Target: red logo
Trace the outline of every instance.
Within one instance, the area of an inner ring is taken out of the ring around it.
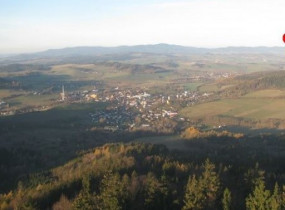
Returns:
[[[283,36],[283,41],[285,44],[285,33]]]

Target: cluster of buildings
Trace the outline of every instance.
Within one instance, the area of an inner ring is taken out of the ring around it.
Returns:
[[[209,96],[209,94],[202,94],[196,91],[182,91],[175,94],[151,94],[141,89],[126,89],[122,90],[119,88],[114,88],[112,89],[99,91],[94,90],[90,91],[85,91],[81,93],[82,99],[89,101],[91,100],[105,102],[109,104],[107,108],[103,111],[99,111],[95,113],[90,113],[91,121],[97,126],[102,127],[108,130],[113,130],[140,129],[152,128],[163,120],[166,119],[174,121],[185,121],[184,118],[179,117],[178,110],[183,107],[192,105],[200,100]]]
[[[10,115],[14,113],[8,112],[4,111],[8,108],[9,108],[9,104],[6,102],[2,100],[0,100],[0,116]]]
[[[7,107],[7,103],[0,101],[0,115],[8,115],[36,111],[43,111],[51,108],[60,103],[84,103],[93,101],[98,102],[105,102],[108,106],[102,111],[99,110],[94,113],[88,113],[92,124],[96,127],[102,128],[113,131],[118,130],[147,129],[151,129],[161,125],[162,122],[167,121],[171,122],[186,121],[188,120],[180,117],[178,112],[181,108],[195,104],[209,97],[210,94],[206,93],[201,93],[197,91],[175,90],[158,93],[151,93],[143,88],[126,88],[122,89],[118,87],[114,88],[102,88],[100,89],[94,88],[90,90],[74,91],[73,92],[65,91],[64,86],[62,86],[62,90],[59,99],[51,105],[47,106],[29,107],[17,110],[6,109],[2,109],[2,107]]]
[[[10,115],[14,114],[14,112],[8,111],[5,110],[8,108],[9,108],[9,104],[6,102],[0,99],[0,116],[3,116]]]
[[[9,107],[9,104],[4,101],[0,100],[0,109],[3,108]]]

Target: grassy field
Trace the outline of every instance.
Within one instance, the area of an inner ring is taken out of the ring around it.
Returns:
[[[285,109],[284,111],[285,103],[285,99],[271,99],[260,97],[255,98],[251,98],[247,96],[236,99],[225,99],[213,102],[195,105],[195,106],[182,109],[179,113],[183,116],[194,119],[201,119],[206,117],[217,116],[222,116],[244,118],[258,120],[262,120],[270,118],[285,119]],[[260,95],[260,92],[255,94]]]
[[[202,82],[200,86],[198,86],[197,90],[201,92],[216,92],[225,90],[229,88],[231,88],[237,85],[235,84],[227,84],[211,83],[209,84],[205,83],[204,85]]]
[[[70,79],[75,80],[91,80],[91,79],[95,80],[104,78],[104,76],[113,76],[114,72],[115,71],[111,68],[107,68],[103,66],[97,66],[93,64],[86,64],[82,65],[74,64],[67,64],[63,65],[57,65],[52,68],[51,73],[55,75],[66,75],[70,77]]]
[[[183,85],[186,90],[192,91],[196,91],[200,85],[204,84],[202,83],[186,83]]]
[[[202,85],[199,87],[198,88],[199,91],[202,92],[215,92],[219,90],[219,88],[217,84],[205,84],[207,85]]]
[[[63,65],[58,65],[53,67],[51,71],[51,75],[64,75],[71,80],[75,81],[94,80],[98,80],[103,81],[107,84],[111,86],[119,86],[123,83],[126,85],[134,85],[143,83],[147,86],[154,84],[162,83],[160,81],[167,81],[171,78],[175,78],[173,72],[149,73],[146,72],[133,74],[130,69],[117,69],[116,67],[104,65],[96,64],[67,64]]]
[[[0,89],[0,99],[2,99],[6,97],[9,97],[16,94],[18,95],[19,94],[25,94],[25,93],[24,91],[16,90],[18,91],[14,90],[4,89]]]
[[[267,90],[262,90],[253,92],[248,94],[243,97],[247,98],[272,98],[285,97],[285,90],[275,89],[265,89]]]
[[[28,106],[34,106],[49,105],[53,103],[54,103],[55,100],[59,99],[59,94],[55,94],[39,95],[34,95],[30,94],[28,95],[23,95],[13,98],[6,100],[11,106],[17,106],[17,108],[22,108]]]

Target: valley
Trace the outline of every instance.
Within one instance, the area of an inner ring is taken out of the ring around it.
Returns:
[[[257,183],[265,185],[273,196],[274,183],[278,183],[278,197],[284,192],[284,165],[285,97],[285,66],[283,54],[206,53],[173,53],[167,54],[139,52],[130,53],[71,56],[46,56],[1,58],[0,63],[0,179],[6,181],[0,182],[0,199],[1,209],[25,208],[30,209],[49,209],[61,205],[77,209],[133,209],[136,203],[143,209],[156,209],[162,207],[166,209],[183,209],[185,188],[190,187],[197,177],[201,181],[209,166],[216,181],[213,196],[205,195],[205,199],[210,202],[206,205],[203,199],[199,201],[203,208],[221,208],[222,195],[227,188],[233,195],[232,205],[239,209],[244,209],[247,197],[257,185],[255,180],[262,180]],[[109,193],[108,188],[114,187],[118,183],[113,199],[117,199],[115,204],[105,196]],[[123,188],[125,193],[120,193]]]

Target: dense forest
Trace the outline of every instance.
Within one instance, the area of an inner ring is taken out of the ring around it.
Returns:
[[[185,150],[179,152],[167,149],[164,145],[137,143],[127,143],[106,144],[82,155],[62,166],[49,170],[31,175],[19,182],[16,189],[1,195],[0,200],[0,209],[277,209],[283,209],[285,204],[285,171],[284,167],[285,159],[283,150],[285,142],[282,136],[277,137],[271,136],[250,137],[239,136],[239,138],[229,135],[219,136],[211,134],[208,138],[205,134],[202,138],[186,138],[182,140],[185,146]]]
[[[225,85],[231,85],[234,87],[227,88],[224,90],[219,91],[219,95],[225,97],[234,97],[241,96],[253,91],[265,89],[270,88],[281,88],[281,89],[285,87],[285,72],[283,71],[275,71],[273,72],[258,72],[250,74],[236,76],[236,77],[225,80],[218,83],[218,86],[221,87]]]

